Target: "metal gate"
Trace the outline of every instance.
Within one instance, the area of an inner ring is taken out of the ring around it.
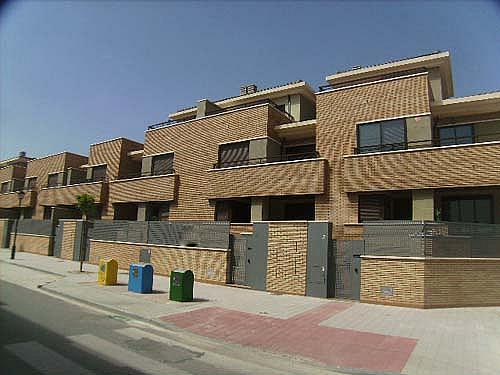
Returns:
[[[335,266],[335,297],[340,298],[353,299],[358,300],[360,295],[361,269],[360,255],[364,254],[364,240],[352,240],[348,241],[338,240],[334,242]]]
[[[232,283],[240,285],[247,285],[246,274],[247,253],[248,245],[248,239],[247,235],[233,235],[232,246],[231,272],[232,278]]]
[[[63,223],[60,222],[55,228],[53,255],[56,257],[61,257],[62,243],[63,227]]]
[[[316,297],[327,298],[333,296],[334,268],[332,261],[333,256],[332,251],[332,242],[330,238],[331,232],[331,224],[327,222],[309,222],[308,227],[307,269],[306,282],[306,295]]]
[[[245,265],[247,285],[256,290],[266,290],[267,263],[268,249],[268,243],[269,223],[254,223],[253,234],[249,239],[247,250],[246,265]]]

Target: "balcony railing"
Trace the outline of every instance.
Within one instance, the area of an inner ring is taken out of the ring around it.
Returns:
[[[118,178],[117,179],[117,180],[121,180],[137,178],[148,177],[161,176],[166,175],[175,174],[175,169],[171,168],[172,169],[166,169],[153,172],[142,172],[142,173],[139,171],[122,175]]]
[[[292,154],[284,154],[277,156],[260,158],[256,158],[240,160],[228,161],[224,162],[220,161],[214,164],[213,167],[214,169],[225,168],[240,166],[260,164],[288,161],[310,159],[319,158],[319,154],[316,150],[311,152]]]
[[[490,133],[488,134],[472,135],[460,137],[438,138],[405,142],[372,145],[354,148],[354,154],[372,153],[413,149],[427,147],[434,147],[458,145],[472,144],[496,140],[500,141],[500,133]]]
[[[230,111],[238,109],[245,108],[261,104],[268,104],[272,106],[272,107],[286,115],[291,121],[294,121],[294,117],[289,113],[279,107],[276,103],[269,99],[264,99],[253,102],[242,104],[220,109],[215,111],[211,111],[209,115],[213,115]],[[148,126],[148,130],[151,130],[164,127],[175,125],[175,124],[184,122],[185,121],[170,120],[154,124]]]
[[[101,177],[103,178],[85,179],[78,179],[69,183],[61,183],[51,184],[47,183],[42,185],[41,187],[42,189],[49,188],[53,188],[70,186],[80,184],[91,183],[104,182],[108,182],[108,178],[106,177]]]

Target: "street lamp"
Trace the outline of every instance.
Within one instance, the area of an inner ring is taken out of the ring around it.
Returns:
[[[15,227],[14,238],[12,247],[11,252],[11,257],[9,258],[13,259],[15,258],[16,246],[17,233],[18,229],[18,224],[20,219],[22,206],[22,201],[25,195],[25,192],[21,190],[20,189],[17,193],[19,204],[18,209],[19,207],[19,212],[16,220]]]

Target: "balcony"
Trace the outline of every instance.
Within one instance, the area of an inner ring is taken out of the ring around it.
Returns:
[[[19,200],[18,196],[16,192],[6,193],[0,194],[0,208],[15,208],[19,207]],[[36,201],[36,191],[29,190],[25,192],[25,196],[21,202],[21,207],[25,208],[34,206]]]
[[[489,186],[500,185],[500,141],[477,143],[436,147],[430,147],[375,153],[344,156],[344,191],[349,192],[359,192],[456,187]]]
[[[278,196],[323,194],[325,190],[325,177],[326,159],[317,158],[305,158],[301,160],[285,160],[275,161],[271,158],[263,159],[255,159],[230,163],[239,164],[232,166],[227,163],[217,163],[209,172],[211,189],[209,195],[210,199],[262,196]]]
[[[172,170],[172,173],[161,175],[146,176],[129,178],[111,181],[109,185],[109,198],[111,203],[154,202],[171,201],[175,199],[177,189],[178,177]]]
[[[69,205],[76,205],[78,195],[88,194],[93,196],[96,204],[102,203],[103,199],[103,191],[104,181],[97,181],[95,182],[88,182],[69,185],[62,185],[42,188],[38,195],[38,201],[40,205],[46,206]]]

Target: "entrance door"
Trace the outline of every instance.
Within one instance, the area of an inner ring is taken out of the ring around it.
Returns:
[[[56,257],[61,257],[62,241],[62,237],[63,231],[62,229],[63,223],[60,222],[55,228],[54,245],[53,251],[53,255]]]
[[[357,300],[361,299],[360,298],[360,294],[361,274],[361,258],[359,254],[355,254],[357,255],[353,255],[352,262],[351,282],[351,286],[352,290],[351,291],[352,294],[351,298]]]
[[[232,278],[232,283],[240,285],[247,285],[246,274],[247,255],[248,245],[248,235],[233,235],[232,252],[231,272]]]
[[[364,240],[353,240],[349,241],[341,240],[337,240],[335,243],[335,249],[334,253],[335,259],[335,297],[340,298],[353,299],[358,300],[360,296],[361,268],[361,260],[360,256],[364,253]]]
[[[310,222],[308,225],[308,238],[307,261],[307,270],[306,295],[316,297],[326,298],[332,296],[333,289],[331,285],[334,278],[333,275],[335,270],[329,268],[331,255],[330,224],[326,222]]]
[[[268,223],[254,223],[253,227],[254,231],[248,243],[246,263],[246,279],[247,285],[257,290],[266,290],[267,259],[268,251]]]

